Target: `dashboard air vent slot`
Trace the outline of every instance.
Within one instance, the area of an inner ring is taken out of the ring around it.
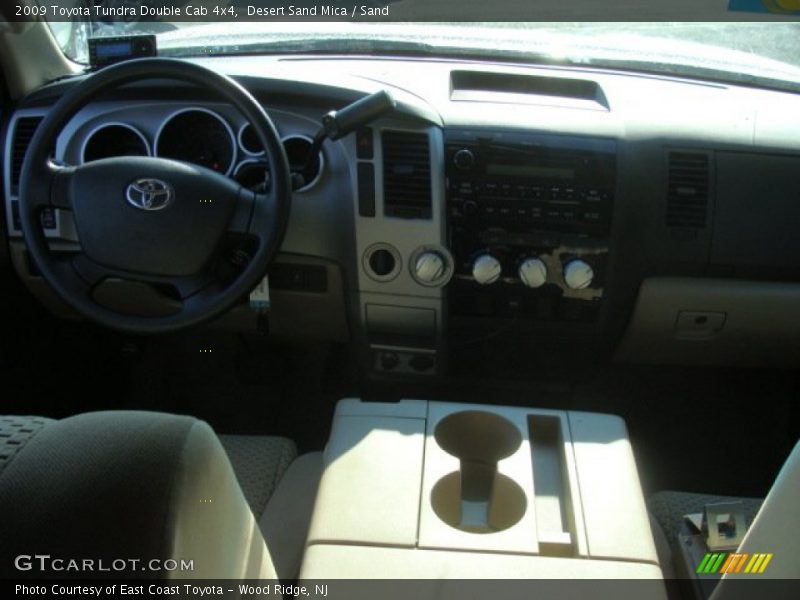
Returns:
[[[432,215],[430,154],[428,133],[385,131],[382,135],[384,191],[384,214],[387,216],[416,219],[430,219]]]
[[[701,229],[706,226],[707,212],[710,190],[710,164],[709,154],[694,152],[671,151],[668,158],[668,183],[666,221],[667,226],[671,228],[688,228]]]
[[[11,179],[10,177],[12,195],[17,193],[24,159],[30,142],[34,135],[36,130],[44,117],[22,117],[17,120],[15,124],[13,138],[11,162]]]
[[[609,103],[601,87],[596,81],[563,77],[549,77],[522,75],[518,74],[457,70],[451,73],[451,100],[458,101],[548,105],[593,110],[609,111]]]

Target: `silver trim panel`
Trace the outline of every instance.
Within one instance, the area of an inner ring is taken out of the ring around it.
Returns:
[[[262,149],[260,152],[255,153],[248,149],[246,147],[243,141],[243,133],[246,128],[253,126],[248,122],[244,122],[238,130],[237,135],[237,141],[239,149],[246,155],[252,157],[263,157],[265,154],[265,150]]]
[[[320,180],[325,169],[325,161],[324,152],[320,149],[319,156],[319,168],[316,177],[310,182],[294,191],[293,193],[304,192],[315,186]],[[306,141],[310,144],[313,144],[313,139],[309,136],[298,134],[292,134],[281,137],[281,141],[285,148],[286,140],[295,139],[301,139]]]
[[[88,135],[86,135],[81,145],[80,154],[80,165],[86,164],[85,153],[87,147],[93,136],[104,129],[112,127],[120,127],[125,128],[135,133],[140,139],[144,145],[146,156],[152,156],[152,148],[145,135],[138,129],[130,124],[119,121],[108,121],[100,124],[93,128]]]

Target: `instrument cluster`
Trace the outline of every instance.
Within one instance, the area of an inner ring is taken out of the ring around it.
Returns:
[[[250,123],[245,123],[237,128],[222,115],[214,110],[200,107],[186,107],[171,113],[160,124],[152,139],[136,125],[119,120],[105,122],[92,129],[86,137],[80,150],[80,164],[102,159],[121,156],[152,156],[171,159],[195,164],[233,178],[246,187],[255,191],[263,191],[269,187],[269,170],[263,149]],[[282,138],[292,172],[303,168],[313,140],[303,135],[290,135]],[[312,187],[318,180],[323,168],[323,158],[321,154],[314,162],[312,170],[313,177],[303,184],[302,190]]]

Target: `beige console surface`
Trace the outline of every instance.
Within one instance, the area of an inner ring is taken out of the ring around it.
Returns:
[[[662,578],[625,424],[619,417],[590,413],[408,400],[386,405],[345,398],[337,407],[307,544],[301,578]]]

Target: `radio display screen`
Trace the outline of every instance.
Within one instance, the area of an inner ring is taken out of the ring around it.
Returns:
[[[120,58],[127,57],[132,54],[132,44],[129,42],[115,42],[113,43],[98,43],[96,46],[96,50],[97,58],[101,59]]]
[[[506,164],[491,163],[486,165],[486,175],[493,176],[527,177],[534,178],[542,178],[568,180],[575,179],[576,175],[575,169],[564,167],[553,167],[532,165]]]

